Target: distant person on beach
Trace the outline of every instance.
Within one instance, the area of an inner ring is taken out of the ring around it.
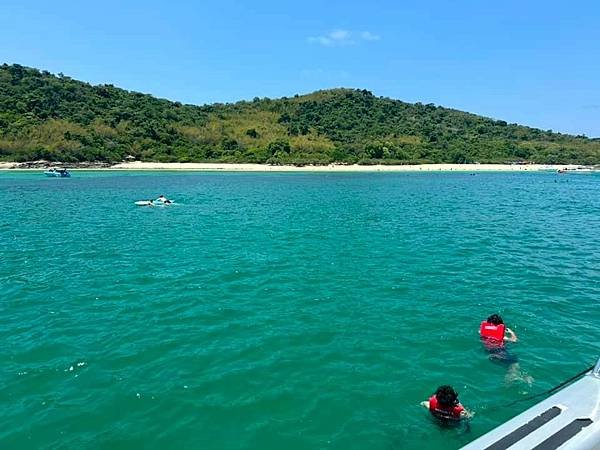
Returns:
[[[421,405],[427,408],[433,416],[445,425],[456,424],[462,419],[468,418],[472,416],[459,401],[457,392],[449,385],[444,385],[439,387],[433,395],[426,401],[421,402]]]

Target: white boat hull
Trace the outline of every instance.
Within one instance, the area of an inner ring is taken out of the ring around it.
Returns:
[[[549,450],[553,449],[570,450],[589,450],[600,449],[600,360],[594,370],[567,387],[464,447],[463,450]]]

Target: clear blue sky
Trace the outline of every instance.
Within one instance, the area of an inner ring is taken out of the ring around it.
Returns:
[[[278,97],[333,87],[363,87],[381,95],[413,102],[433,103],[546,129],[600,137],[600,1],[483,0],[381,1],[308,0],[291,2],[267,0],[243,1],[130,1],[74,2],[37,0],[19,2],[7,0],[0,15],[0,61],[31,66],[94,83],[111,83],[121,87],[188,103],[227,102],[259,96]]]

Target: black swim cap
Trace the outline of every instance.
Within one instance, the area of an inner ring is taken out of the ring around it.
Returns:
[[[496,314],[493,314],[487,318],[487,322],[492,324],[497,325],[503,324],[503,321],[500,315]]]
[[[435,397],[437,398],[439,404],[444,407],[451,407],[455,406],[459,403],[458,399],[458,395],[454,389],[449,385],[444,385],[437,388],[435,393]]]

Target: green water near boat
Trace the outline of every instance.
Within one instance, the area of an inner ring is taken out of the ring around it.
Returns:
[[[527,401],[506,409],[503,405],[549,388],[590,365],[599,356],[600,232],[600,175],[515,174],[383,174],[122,173],[108,172],[75,172],[71,179],[48,179],[40,173],[0,172],[1,213],[0,304],[0,447],[4,449],[74,448],[333,449],[456,449],[533,404]],[[489,360],[476,334],[480,320],[498,311],[521,340],[509,350],[519,359],[518,372]],[[444,382],[454,385],[464,406],[476,412],[469,428],[440,429],[419,404]],[[170,196],[179,204],[166,208],[137,208],[133,202],[162,195]]]

